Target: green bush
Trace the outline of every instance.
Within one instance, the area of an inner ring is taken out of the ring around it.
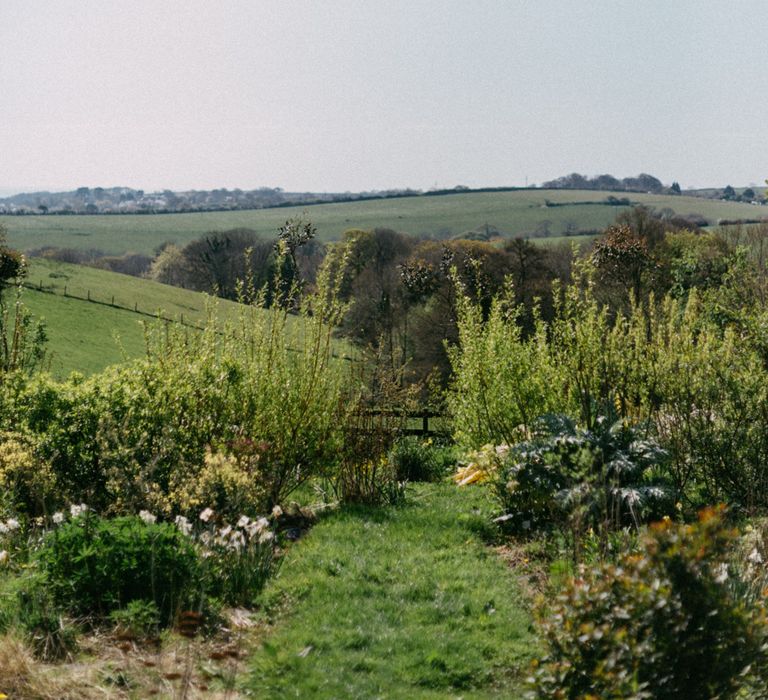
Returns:
[[[245,504],[254,514],[268,510],[305,481],[332,469],[337,460],[346,412],[356,401],[356,388],[351,385],[347,364],[334,357],[333,330],[344,308],[337,302],[338,276],[333,273],[334,253],[319,276],[317,293],[304,297],[297,317],[278,304],[264,309],[264,297],[250,291],[235,320],[221,324],[213,306],[203,331],[158,322],[146,328],[147,358],[108,369],[86,380],[76,375],[61,384],[44,375],[33,378],[9,403],[9,429],[35,437],[40,459],[51,466],[62,502],[86,502],[101,513],[124,514],[146,509],[168,517],[208,503],[193,503],[200,493],[230,488],[234,479],[217,479],[206,466],[205,454],[211,448],[233,459],[240,473],[254,482],[259,502]]]
[[[449,466],[456,461],[449,448],[435,445],[431,440],[423,440],[414,436],[406,436],[396,441],[389,453],[389,459],[395,469],[397,481],[422,482],[429,482],[436,481],[446,476]]]
[[[577,536],[589,528],[605,531],[630,526],[637,527],[649,517],[662,517],[664,506],[672,508],[671,491],[653,477],[668,456],[655,441],[646,437],[638,427],[629,426],[614,416],[598,416],[591,430],[578,428],[568,416],[552,415],[540,418],[533,427],[533,440],[517,445],[509,451],[495,477],[495,492],[506,514],[501,519],[508,528],[520,532],[561,526]]]
[[[543,631],[549,654],[535,667],[531,680],[536,698],[654,698],[661,700],[684,698],[735,698],[741,689],[749,687],[765,698],[766,645],[768,621],[763,607],[751,607],[733,595],[729,582],[728,560],[737,533],[727,527],[720,511],[713,509],[701,512],[698,524],[676,525],[667,520],[652,526],[642,544],[641,553],[625,555],[618,566],[604,565],[594,568],[573,581],[552,607],[543,610]]]
[[[128,516],[107,520],[87,512],[63,524],[47,536],[37,555],[40,566],[55,601],[73,614],[102,617],[137,600],[156,604],[162,623],[169,624],[180,607],[190,606],[200,598],[199,581],[200,561],[192,541],[172,525],[165,523],[148,523],[137,517]]]

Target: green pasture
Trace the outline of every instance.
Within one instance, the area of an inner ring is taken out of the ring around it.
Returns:
[[[49,340],[47,346],[51,372],[60,378],[74,370],[90,375],[112,364],[140,356],[144,351],[144,323],[154,321],[159,313],[162,317],[200,326],[207,319],[208,306],[218,319],[235,319],[239,304],[225,300],[212,300],[204,294],[118,273],[82,266],[32,258],[22,300],[34,316],[44,321]],[[348,347],[339,341],[339,353],[345,352]]]
[[[608,226],[622,208],[598,204],[612,193],[592,191],[546,190],[522,190],[509,192],[470,193],[316,205],[312,206],[241,211],[154,215],[2,216],[0,222],[8,228],[9,244],[23,250],[52,246],[85,250],[96,249],[108,254],[131,252],[150,254],[164,241],[185,243],[211,231],[245,227],[253,229],[266,237],[273,237],[285,219],[305,213],[317,227],[320,240],[337,240],[346,229],[386,227],[417,236],[450,237],[492,226],[506,236],[528,236],[546,229],[551,236],[562,236],[569,227],[586,231]],[[670,208],[680,215],[699,214],[715,224],[718,219],[757,218],[768,213],[768,209],[751,205],[690,197],[625,193],[612,194],[658,209]],[[562,206],[545,206],[545,200]]]

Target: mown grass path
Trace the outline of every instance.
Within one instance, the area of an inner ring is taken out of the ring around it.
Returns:
[[[483,489],[461,489],[449,484],[412,487],[406,505],[384,509],[345,509],[327,517],[290,551],[279,573],[265,591],[265,613],[275,624],[254,658],[248,685],[254,697],[349,698],[512,698],[521,696],[520,680],[529,659],[536,650],[536,640],[530,629],[530,616],[516,586],[513,573],[483,541],[482,534],[488,523],[489,505]]]

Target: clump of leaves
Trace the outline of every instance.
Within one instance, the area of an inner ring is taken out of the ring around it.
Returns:
[[[398,481],[420,482],[429,482],[436,481],[445,476],[449,467],[455,460],[450,448],[434,444],[431,439],[424,440],[414,436],[404,436],[396,441],[389,453],[389,459],[396,471],[396,477]]]
[[[48,535],[38,554],[41,568],[55,601],[73,614],[101,617],[136,600],[153,602],[159,611],[161,623],[170,623],[179,605],[189,604],[195,592],[200,564],[198,554],[191,540],[170,523],[146,523],[140,517],[130,516],[106,520],[88,512],[62,525]]]
[[[734,698],[742,689],[750,688],[765,698],[766,645],[768,622],[763,605],[751,605],[733,594],[727,562],[738,533],[727,526],[721,508],[702,511],[696,524],[678,525],[667,519],[652,526],[643,540],[642,553],[625,555],[618,565],[599,565],[573,581],[544,614],[543,631],[549,653],[535,668],[530,680],[535,698],[617,697],[634,699],[713,698]]]
[[[639,426],[630,426],[613,416],[598,416],[591,430],[579,428],[569,417],[562,415],[548,415],[540,418],[534,425],[532,439],[518,445],[510,451],[496,476],[495,489],[506,514],[499,519],[512,529],[518,531],[564,527],[576,536],[590,528],[609,530],[627,526],[636,527],[646,518],[660,515],[660,510],[670,503],[670,491],[657,477],[657,467],[667,459],[667,453],[654,440],[644,436]]]

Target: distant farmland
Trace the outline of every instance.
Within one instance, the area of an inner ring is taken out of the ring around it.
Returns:
[[[600,204],[612,193],[596,191],[554,190],[521,190],[508,192],[485,192],[415,197],[244,211],[149,215],[25,216],[1,216],[0,222],[8,228],[10,244],[23,250],[52,246],[85,250],[96,249],[108,254],[118,255],[129,251],[150,254],[164,241],[184,243],[211,231],[245,227],[253,229],[266,237],[273,237],[278,227],[288,218],[306,213],[317,227],[320,238],[325,241],[338,240],[347,229],[385,227],[418,236],[448,238],[473,231],[496,230],[504,237],[541,235],[560,237],[569,230],[592,230],[606,227],[624,207]],[[625,193],[612,195],[659,209],[669,208],[681,215],[699,214],[714,224],[720,219],[753,219],[768,215],[768,207],[691,197]]]

